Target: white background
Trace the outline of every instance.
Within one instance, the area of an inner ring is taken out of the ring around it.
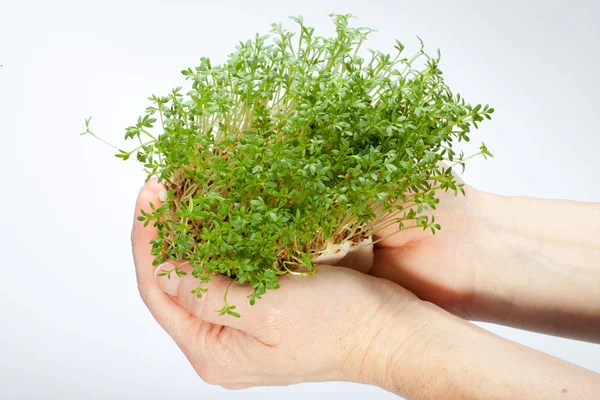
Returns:
[[[474,139],[483,139],[496,157],[492,161],[473,160],[464,178],[475,187],[492,192],[600,202],[600,189],[596,159],[600,143],[598,123],[600,53],[599,2],[589,1],[338,1],[78,1],[0,1],[0,139],[2,178],[0,185],[0,246],[4,260],[0,274],[0,395],[1,399],[83,399],[133,398],[156,399],[298,399],[353,398],[390,399],[395,397],[377,388],[343,383],[307,384],[283,388],[259,388],[233,393],[201,382],[176,346],[154,321],[137,295],[129,239],[134,200],[144,177],[137,164],[113,159],[111,150],[88,137],[79,137],[85,118],[93,114],[93,130],[120,145],[125,130],[145,110],[148,94],[164,94],[183,80],[179,70],[195,65],[201,55],[220,63],[238,41],[269,30],[271,22],[287,21],[287,16],[300,14],[323,35],[333,31],[326,14],[348,12],[359,16],[358,24],[378,29],[368,47],[391,51],[395,37],[414,50],[418,34],[430,49],[442,48],[441,66],[451,87],[473,102],[491,103],[497,111],[492,122],[485,123]],[[485,325],[494,332],[600,373],[600,346]]]

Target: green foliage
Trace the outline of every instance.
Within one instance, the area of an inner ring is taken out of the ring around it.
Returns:
[[[126,130],[126,138],[139,142],[133,150],[120,150],[116,156],[126,160],[132,156],[144,165],[149,177],[157,176],[169,191],[167,199],[139,218],[147,224],[154,223],[159,235],[152,243],[157,265],[167,260],[187,260],[198,280],[197,296],[214,274],[222,274],[252,286],[251,304],[268,290],[278,288],[278,275],[304,270],[308,275],[317,271],[311,260],[330,243],[357,242],[392,224],[401,229],[414,227],[436,231],[441,227],[423,212],[426,208],[436,209],[438,189],[465,193],[443,161],[464,167],[466,158],[455,152],[455,143],[470,140],[471,130],[495,111],[487,105],[468,105],[460,95],[453,95],[441,76],[439,51],[434,58],[425,53],[423,45],[413,57],[404,57],[404,45],[396,40],[394,55],[371,50],[368,59],[358,54],[371,29],[350,27],[348,15],[332,15],[337,34],[329,38],[317,36],[312,28],[305,25],[301,17],[293,18],[299,29],[295,34],[274,23],[270,34],[240,43],[224,65],[214,66],[208,58],[201,58],[199,66],[182,70],[187,82],[186,90],[181,85],[164,97],[152,96],[145,114]],[[221,314],[237,315],[226,302]],[[483,144],[478,154],[492,156]]]

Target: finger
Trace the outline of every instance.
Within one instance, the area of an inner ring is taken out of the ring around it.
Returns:
[[[389,280],[395,282],[408,289],[414,292],[414,283],[415,279],[412,275],[415,271],[407,267],[405,263],[400,259],[408,254],[411,250],[405,247],[401,248],[385,248],[379,248],[375,254],[373,267],[370,272],[370,275]]]
[[[145,295],[147,287],[152,285],[155,281],[154,278],[154,269],[152,265],[154,258],[151,254],[152,246],[150,242],[157,236],[157,231],[151,222],[145,227],[143,221],[138,221],[138,217],[141,215],[141,210],[148,212],[152,212],[150,206],[151,202],[156,208],[160,203],[158,192],[160,191],[155,179],[149,181],[141,188],[136,201],[134,221],[131,238],[133,254],[136,268],[136,274],[142,297]]]
[[[424,236],[422,229],[406,229],[415,225],[415,221],[410,220],[404,222],[405,229],[399,231],[399,224],[395,223],[391,224],[376,232],[373,238],[376,247],[399,247],[411,242]],[[401,218],[405,213],[395,213],[393,218]]]
[[[446,267],[454,263],[455,253],[457,245],[452,239],[448,239],[450,244],[446,248],[430,245],[428,239],[423,239],[419,245],[408,245],[397,248],[380,248],[375,253],[374,262],[370,274],[374,276],[392,281],[409,290],[423,300],[432,302],[456,314],[460,314],[462,309],[471,301],[470,292],[467,288],[467,278],[458,274],[456,269]]]
[[[159,195],[162,188],[155,180],[150,180],[140,191],[136,203],[135,217],[131,237],[139,292],[144,302],[154,317],[165,330],[178,342],[182,340],[190,321],[190,314],[182,308],[160,289],[154,275],[155,268],[152,264],[154,259],[151,253],[152,246],[149,242],[157,236],[156,228],[151,223],[144,227],[144,222],[138,220],[142,209],[147,212],[151,212],[150,203],[158,206],[160,202]]]

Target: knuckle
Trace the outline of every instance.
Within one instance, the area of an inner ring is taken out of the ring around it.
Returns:
[[[207,383],[213,385],[219,385],[223,383],[223,375],[221,370],[210,364],[203,364],[196,367],[196,371],[202,380]]]
[[[196,370],[198,374],[205,382],[209,384],[222,386],[235,384],[236,378],[238,378],[241,374],[240,368],[233,357],[227,356],[227,351],[222,351],[222,354],[218,358],[209,356],[205,362],[197,367]]]

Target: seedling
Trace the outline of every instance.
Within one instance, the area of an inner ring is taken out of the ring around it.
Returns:
[[[394,55],[371,50],[365,59],[360,50],[372,29],[350,27],[350,15],[333,15],[336,33],[333,37],[316,36],[314,29],[305,25],[301,17],[293,18],[299,29],[294,33],[274,23],[270,34],[240,43],[222,66],[213,66],[208,58],[201,58],[199,66],[181,71],[188,81],[185,90],[181,85],[165,96],[150,96],[151,104],[133,126],[127,127],[125,137],[138,143],[132,150],[118,150],[117,157],[126,160],[132,157],[142,163],[149,178],[156,176],[168,192],[162,202],[141,213],[139,220],[156,226],[159,235],[152,241],[155,266],[169,260],[186,260],[199,284],[193,292],[199,297],[214,274],[222,274],[255,289],[248,299],[252,305],[268,290],[278,289],[278,276],[288,274],[314,275],[318,261],[333,253],[351,250],[383,228],[438,230],[442,227],[423,210],[437,208],[439,190],[464,194],[463,185],[454,178],[451,168],[464,165],[468,157],[456,153],[456,142],[469,141],[471,130],[495,111],[488,106],[467,104],[460,95],[453,95],[441,76],[439,50],[434,58],[421,47],[413,56],[404,57],[404,45],[396,40]],[[164,276],[186,274],[179,266],[159,273]],[[226,300],[219,313],[238,317]],[[491,156],[484,143],[476,155]],[[93,135],[86,120],[86,133]]]

